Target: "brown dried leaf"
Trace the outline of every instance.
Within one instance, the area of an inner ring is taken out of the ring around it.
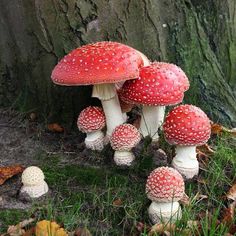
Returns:
[[[223,126],[217,123],[212,123],[211,126],[211,133],[213,134],[220,135],[221,134],[223,130]]]
[[[227,198],[232,200],[235,201],[236,201],[236,182],[229,190],[227,194],[226,195]]]
[[[13,165],[15,166],[0,167],[0,185],[2,185],[5,181],[13,176],[23,172],[24,168],[23,166],[19,165]]]
[[[215,123],[212,122],[211,127],[211,132],[212,134],[221,135],[223,132],[228,133],[234,135],[236,135],[236,130],[235,128],[231,129],[229,129],[219,124]]]
[[[138,222],[135,226],[138,232],[142,233],[142,232],[146,231],[150,231],[151,227],[148,225],[142,222]]]
[[[26,231],[25,233],[24,227],[25,227],[34,221],[33,217],[28,219],[21,222],[16,225],[12,225],[8,227],[7,234],[11,236],[21,236],[25,235]]]
[[[197,151],[200,151],[207,155],[211,155],[215,153],[215,151],[207,144],[205,144],[197,147]]]
[[[35,121],[37,117],[36,113],[32,112],[33,113],[30,113],[29,117],[31,121]]]
[[[232,224],[234,220],[234,215],[236,214],[234,214],[236,203],[236,201],[233,202],[233,203],[229,205],[229,207],[225,209],[223,213],[223,217],[221,221],[221,223],[226,224],[228,226],[232,225]]]
[[[35,235],[35,227],[32,227],[26,231],[23,236],[31,236]]]
[[[64,128],[57,123],[51,123],[53,124],[48,124],[47,129],[48,127],[48,130],[52,132],[56,132],[60,133],[64,131]]]
[[[121,199],[120,198],[116,198],[118,199],[114,200],[112,204],[114,205],[112,206],[121,206],[123,203]]]
[[[92,236],[92,235],[88,229],[84,227],[81,227],[77,229],[74,234],[76,236]]]
[[[172,232],[176,230],[176,225],[172,223],[168,223],[166,224],[156,224],[152,226],[150,232],[149,231],[148,236],[153,236],[157,234],[162,234],[167,231],[168,232]]]
[[[189,206],[190,204],[190,198],[189,197],[185,192],[182,198],[181,198],[179,202],[181,202],[179,203],[185,206]]]

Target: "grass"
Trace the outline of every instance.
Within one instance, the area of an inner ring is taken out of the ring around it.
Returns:
[[[122,170],[118,169],[113,166],[108,167],[100,166],[100,167],[68,165],[60,166],[60,156],[44,161],[43,169],[45,173],[47,182],[54,193],[53,197],[49,198],[41,204],[35,203],[31,209],[25,211],[7,210],[0,212],[0,220],[2,223],[0,230],[0,234],[6,231],[7,225],[14,224],[33,215],[39,220],[45,219],[54,220],[63,224],[68,231],[72,231],[80,226],[87,227],[93,235],[148,235],[145,229],[142,233],[138,234],[135,228],[136,223],[139,222],[150,224],[147,214],[147,209],[150,203],[145,194],[145,187],[146,177],[140,172],[145,171],[145,168],[151,168],[151,165],[144,162],[144,166],[137,166],[132,169]],[[224,136],[215,140],[213,145],[217,152],[211,157],[206,171],[202,171],[199,177],[202,181],[198,182],[186,183],[186,192],[190,197],[190,205],[183,207],[183,217],[177,224],[180,230],[186,228],[188,221],[200,220],[202,228],[202,235],[209,236],[224,235],[228,230],[226,226],[218,223],[226,204],[225,200],[222,198],[236,179],[236,145],[231,137]],[[198,192],[203,195],[207,195],[207,199],[200,200],[196,197]],[[182,231],[176,231],[172,235],[184,235]],[[146,152],[142,152],[145,161],[147,159]],[[163,146],[164,149],[169,147]]]

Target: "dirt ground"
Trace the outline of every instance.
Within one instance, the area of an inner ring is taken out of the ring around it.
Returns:
[[[35,165],[40,167],[42,164],[42,159],[39,158],[43,155],[49,158],[55,155],[61,155],[60,161],[63,163],[61,164],[70,162],[72,163],[81,162],[81,160],[86,153],[83,151],[84,147],[82,142],[83,138],[78,132],[73,134],[63,133],[56,133],[50,132],[41,124],[36,121],[33,121],[22,115],[8,110],[0,110],[0,166],[7,166],[19,164],[25,167]],[[21,182],[20,175],[18,175],[6,181],[0,188],[0,209],[24,209],[30,207],[30,202],[23,200],[19,198],[19,190],[21,186]]]

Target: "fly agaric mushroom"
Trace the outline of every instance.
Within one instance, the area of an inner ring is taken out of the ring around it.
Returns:
[[[137,128],[130,124],[123,124],[118,126],[117,126],[113,132],[110,140],[111,146],[115,151],[114,156],[114,160],[116,164],[120,166],[123,165],[130,166],[132,162],[135,158],[134,154],[131,151],[132,148],[136,146],[139,142],[141,138],[141,136]]]
[[[142,68],[140,70],[139,78],[135,80],[130,80],[125,82],[122,88],[121,94],[121,98],[125,101],[130,103],[139,104],[143,105],[142,110],[142,116],[140,126],[140,130],[143,136],[145,137],[149,135],[151,136],[153,141],[159,141],[158,129],[163,122],[164,118],[165,106],[170,105],[174,105],[182,102],[184,96],[184,92],[189,89],[189,82],[187,77],[183,71],[177,66],[173,64],[166,63],[160,62],[155,62],[150,65]]]
[[[182,214],[181,212],[181,208],[178,202],[183,196],[185,189],[183,177],[179,174],[177,170],[169,167],[159,167],[152,171],[148,177],[146,185],[146,192],[147,196],[152,202],[148,209],[148,213],[151,220],[154,224],[163,222],[165,223],[169,222],[173,222],[181,218]]]
[[[87,135],[85,139],[85,144],[87,148],[94,150],[102,150],[104,146],[103,143],[104,135],[101,130],[105,127],[105,116],[103,111],[100,107],[90,106],[81,111],[77,121],[77,125],[80,131],[87,134]]]
[[[183,175],[188,179],[190,179],[194,176],[198,174],[199,170],[199,164],[196,157],[196,146],[201,145],[207,142],[210,137],[211,132],[211,128],[210,121],[206,114],[199,108],[195,106],[191,105],[180,105],[169,112],[165,120],[163,127],[165,138],[167,142],[173,145],[177,145],[176,150],[176,155],[173,159],[172,163],[173,167],[179,171]]]
[[[30,166],[23,171],[22,176],[22,181],[23,185],[20,191],[22,193],[26,193],[32,198],[37,198],[47,193],[48,191],[48,186],[46,182],[44,181],[45,177],[41,169],[35,166]]]
[[[124,122],[126,122],[128,119],[127,113],[130,112],[135,105],[130,103],[125,102],[120,95],[121,90],[117,90],[117,94],[118,96],[121,109],[123,117]]]
[[[85,45],[72,51],[59,62],[54,69],[51,76],[54,83],[67,86],[90,85],[94,85],[92,97],[100,98],[106,118],[107,126],[107,134],[109,137],[115,127],[123,123],[123,119],[119,102],[114,84],[123,81],[137,78],[139,73],[139,67],[149,64],[148,60],[143,54],[132,48],[123,44],[115,42],[97,42],[97,43]]]

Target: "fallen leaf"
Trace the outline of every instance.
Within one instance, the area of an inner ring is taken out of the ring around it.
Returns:
[[[229,190],[227,194],[226,195],[227,198],[232,200],[235,201],[236,201],[236,182]]]
[[[25,227],[34,221],[33,217],[28,219],[21,222],[16,225],[12,225],[8,227],[7,234],[11,236],[21,236],[25,235],[26,231],[25,233],[24,227]]]
[[[190,198],[189,197],[185,192],[182,198],[181,198],[179,202],[181,202],[179,203],[185,206],[189,206],[190,204]]]
[[[112,206],[121,206],[123,203],[121,199],[119,198],[115,200],[114,200],[112,204],[114,205]]]
[[[212,134],[221,135],[223,133],[228,133],[234,135],[236,135],[236,128],[229,129],[217,123],[213,123],[212,121],[211,128],[211,132]]]
[[[233,203],[229,205],[229,207],[224,210],[223,215],[221,222],[222,223],[227,225],[228,226],[232,225],[232,224],[234,221],[234,215],[236,214],[234,214],[236,203],[236,201],[233,202]]]
[[[68,235],[64,229],[60,227],[57,223],[53,221],[53,222],[45,220],[41,220],[43,221],[40,221],[36,224],[35,233],[36,236],[68,236]]]
[[[30,113],[29,117],[31,121],[35,121],[37,116],[36,113],[32,112],[33,113]]]
[[[156,224],[152,226],[150,232],[149,231],[148,236],[153,236],[157,234],[162,234],[167,231],[168,232],[174,232],[176,229],[176,225],[172,223],[162,224],[162,223],[160,224]]]
[[[23,172],[24,168],[23,166],[19,165],[13,165],[15,166],[0,167],[0,185],[2,185],[5,181],[13,176]]]
[[[48,127],[48,130],[52,132],[56,132],[60,133],[64,131],[64,128],[58,124],[56,123],[51,123],[53,124],[48,124],[47,129]]]
[[[31,227],[30,229],[26,230],[23,236],[31,236],[35,235],[35,227]]]
[[[135,226],[137,230],[139,233],[143,233],[145,230],[146,232],[150,231],[151,227],[148,225],[142,222],[138,222]]]
[[[77,229],[74,234],[76,236],[92,236],[92,235],[89,230],[85,227],[81,227]]]
[[[207,144],[205,144],[197,147],[197,151],[200,151],[207,155],[210,155],[215,153],[215,151]]]

